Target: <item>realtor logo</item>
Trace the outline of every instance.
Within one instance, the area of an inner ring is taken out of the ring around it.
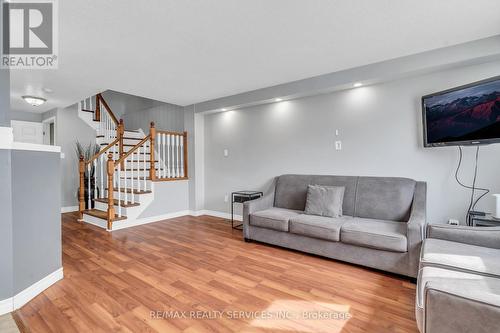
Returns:
[[[53,69],[57,68],[57,8],[55,0],[45,0],[41,1],[35,0],[28,1],[24,0],[10,0],[12,1],[2,3],[2,50],[1,67],[15,69]]]

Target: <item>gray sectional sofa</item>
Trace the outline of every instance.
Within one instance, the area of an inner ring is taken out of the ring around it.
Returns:
[[[254,240],[327,257],[413,277],[417,276],[420,251],[426,225],[426,183],[403,178],[311,175],[283,175],[276,178],[273,189],[260,199],[246,202],[243,209],[243,232],[245,240]],[[304,214],[308,185],[340,186],[345,188],[342,208],[343,212],[342,217],[336,218]]]
[[[428,225],[427,238],[424,242],[421,253],[419,274],[417,280],[416,315],[418,326],[422,333],[487,333],[500,332],[500,227],[475,227],[440,225]]]

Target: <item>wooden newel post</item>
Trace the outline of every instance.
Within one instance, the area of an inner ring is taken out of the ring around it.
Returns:
[[[81,154],[79,157],[79,184],[80,182],[79,189],[79,218],[82,219],[83,217],[83,212],[85,209],[85,198],[84,193],[85,195],[85,163],[84,158]]]
[[[185,178],[188,178],[188,152],[187,137],[187,133],[185,130],[183,133],[183,153],[184,175]]]
[[[124,151],[124,124],[123,119],[120,119],[119,122],[117,134],[119,141],[119,158],[120,158],[125,154]],[[124,169],[124,162],[123,160],[120,164],[120,167],[123,172]]]
[[[113,160],[113,154],[109,152],[108,157],[107,165],[108,185],[107,183],[108,191],[108,199],[107,222],[107,227],[109,231],[112,227],[112,222],[115,216],[114,203],[114,186],[113,182],[114,178],[114,172],[115,164]]]
[[[100,95],[98,94],[97,93],[96,98],[95,102],[96,102],[95,119],[96,121],[100,121],[100,98],[99,100]]]
[[[156,131],[154,122],[151,122],[150,125],[150,174],[150,178],[153,182],[156,178],[155,161],[155,157],[154,153],[155,149]]]

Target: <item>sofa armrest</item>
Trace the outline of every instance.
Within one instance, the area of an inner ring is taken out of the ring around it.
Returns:
[[[244,202],[243,205],[243,232],[244,238],[249,239],[248,227],[249,223],[250,215],[255,212],[271,208],[274,204],[274,191],[271,192],[258,199]]]
[[[426,217],[426,207],[427,187],[425,182],[417,182],[410,216],[409,220],[407,224],[407,231],[408,245],[409,249],[415,246],[420,245],[423,240],[425,235]]]
[[[444,224],[430,224],[427,228],[427,237],[462,243],[466,244],[486,247],[491,248],[500,249],[500,227],[480,227],[460,226],[456,226]]]
[[[448,290],[439,286],[434,286],[430,284],[426,286],[425,299],[425,315],[424,332],[429,333],[464,333],[471,332],[480,333],[499,332],[498,319],[500,316],[500,296],[487,293],[478,293],[475,295],[468,295],[455,290]]]

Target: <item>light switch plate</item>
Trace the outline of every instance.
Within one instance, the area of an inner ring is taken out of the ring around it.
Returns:
[[[228,149],[224,149],[223,153],[224,157],[228,157],[229,156],[229,152]]]
[[[335,149],[338,150],[342,150],[342,142],[340,141],[335,141]]]

